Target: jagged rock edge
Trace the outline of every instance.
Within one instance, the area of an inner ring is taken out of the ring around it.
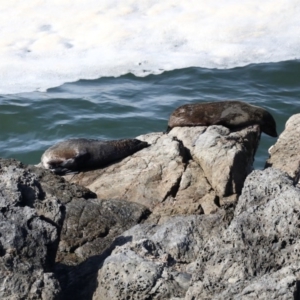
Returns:
[[[174,136],[173,135],[173,139],[179,143],[180,155],[181,156],[184,167],[184,169],[181,175],[180,175],[175,183],[166,194],[162,202],[164,202],[169,196],[173,196],[171,197],[176,198],[176,196],[180,187],[180,185],[183,175],[187,168],[189,164],[189,160],[193,160],[189,150],[188,148],[184,146],[183,141]]]

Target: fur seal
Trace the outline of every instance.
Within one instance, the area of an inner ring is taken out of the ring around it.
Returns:
[[[79,139],[71,139],[57,143],[46,150],[41,158],[41,166],[52,171],[57,174],[64,175],[70,173],[76,173],[83,171],[99,168],[126,157],[150,145],[146,142],[141,141],[137,139],[129,139],[105,141],[92,139],[77,138]]]
[[[274,137],[278,136],[276,129],[276,123],[272,115],[268,111],[261,107],[256,106],[240,101],[223,101],[219,102],[208,102],[204,103],[188,104],[178,107],[171,115],[168,122],[167,133],[174,127],[196,126],[222,125],[230,129],[248,126],[256,124],[260,125],[261,131],[268,135]]]

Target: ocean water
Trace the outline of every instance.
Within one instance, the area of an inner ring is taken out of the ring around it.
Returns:
[[[143,1],[131,0],[117,1],[109,0],[65,1],[52,1],[32,0],[22,3],[13,0],[0,5],[0,54],[0,157],[12,157],[31,164],[38,163],[44,150],[58,141],[73,137],[112,139],[134,137],[146,133],[166,130],[169,114],[177,107],[186,103],[235,99],[264,107],[275,116],[279,133],[283,131],[286,120],[293,114],[300,112],[300,38],[299,22],[300,4],[298,0],[246,1],[229,0],[225,3],[215,0],[209,1],[191,1],[167,0],[163,2],[154,0]],[[260,145],[255,160],[255,168],[262,168],[268,155],[267,150],[277,140],[262,133]]]

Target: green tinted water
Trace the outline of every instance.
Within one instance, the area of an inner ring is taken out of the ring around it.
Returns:
[[[142,78],[138,78],[130,74],[117,78],[101,78],[97,80],[83,80],[73,83],[67,83],[60,87],[49,90],[45,93],[37,92],[14,95],[0,95],[0,157],[13,157],[26,163],[37,164],[44,150],[58,141],[73,137],[112,139],[132,137],[151,132],[166,130],[169,115],[175,108],[186,103],[205,101],[216,101],[232,99],[237,99],[264,107],[272,113],[276,120],[279,134],[283,131],[286,120],[293,114],[300,112],[300,61],[289,61],[279,63],[251,65],[245,67],[225,70],[194,68],[189,68],[167,72],[160,75],[152,75]],[[255,167],[262,168],[268,155],[267,150],[277,140],[262,133],[260,146],[256,156]]]

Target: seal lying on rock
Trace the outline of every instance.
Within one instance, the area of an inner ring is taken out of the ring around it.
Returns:
[[[276,129],[276,122],[271,114],[263,108],[239,101],[223,101],[219,102],[208,102],[204,103],[188,104],[178,107],[171,115],[168,122],[167,133],[174,127],[197,126],[222,125],[231,129],[257,124],[261,126],[261,131],[273,137],[277,137],[278,135]]]
[[[76,173],[80,171],[84,171],[99,168],[107,165],[113,162],[126,157],[150,145],[146,142],[141,141],[137,139],[129,139],[105,141],[90,139],[79,138],[77,139],[71,139],[57,143],[45,151],[41,158],[41,166],[54,172],[54,173],[62,175],[70,173]]]

